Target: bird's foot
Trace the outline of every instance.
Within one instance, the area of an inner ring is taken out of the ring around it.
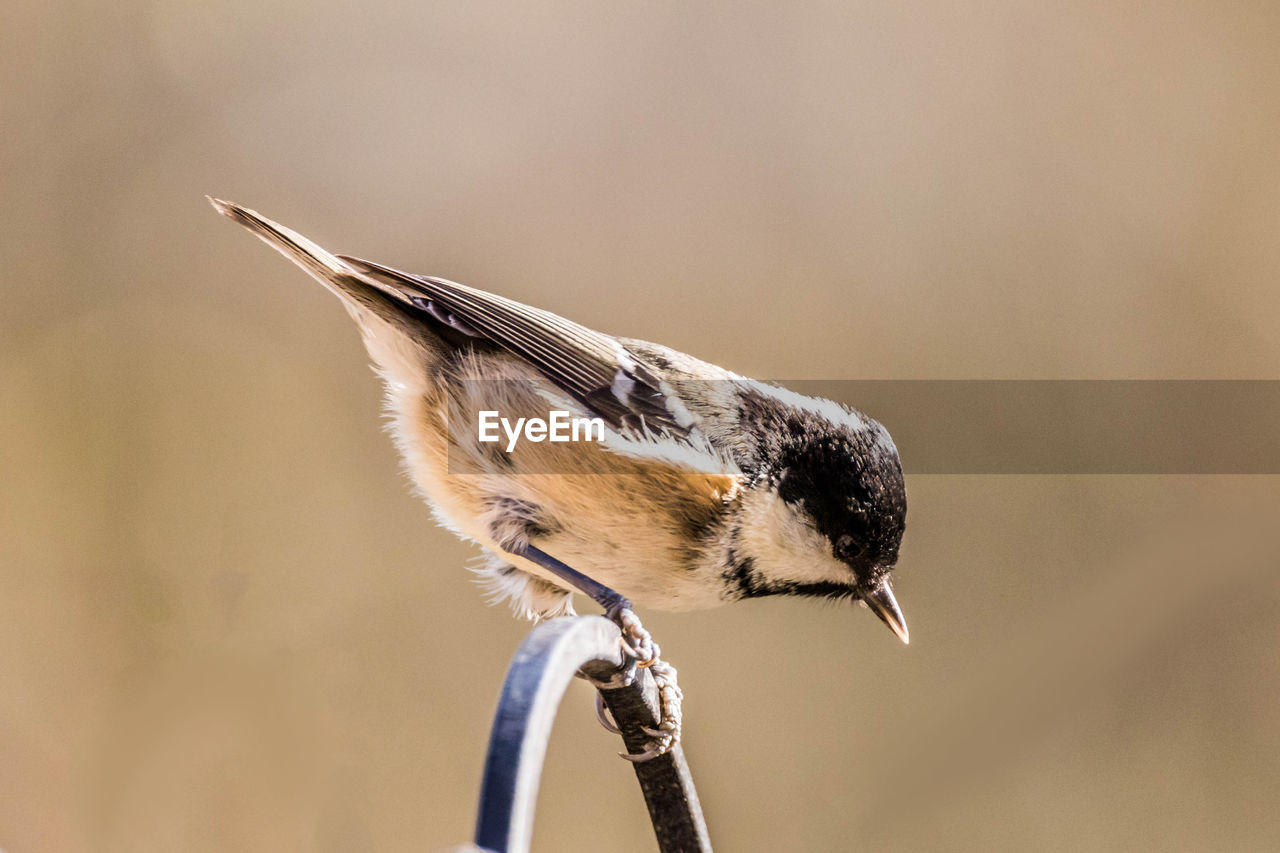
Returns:
[[[638,754],[618,753],[621,757],[634,763],[642,763],[665,754],[680,742],[682,731],[682,692],[677,682],[677,670],[655,656],[649,668],[658,690],[660,722],[656,728],[645,727],[643,731],[649,736],[650,742],[644,751]]]
[[[627,603],[619,603],[608,608],[606,615],[619,626],[622,634],[621,641],[624,654],[636,667],[648,669],[654,680],[658,693],[660,722],[657,727],[642,729],[652,739],[644,751],[636,754],[620,753],[621,757],[638,764],[665,754],[679,742],[681,734],[683,694],[677,682],[677,670],[661,658],[661,649]],[[618,728],[606,719],[602,701],[597,704],[598,717],[605,728],[616,733]]]
[[[651,667],[651,662],[658,660],[659,650],[653,641],[651,634],[644,627],[629,603],[624,598],[622,601],[611,605],[606,610],[605,616],[617,624],[621,632],[622,647],[625,654],[635,660],[636,666],[643,668]]]

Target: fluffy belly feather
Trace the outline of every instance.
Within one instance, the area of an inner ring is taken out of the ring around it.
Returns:
[[[393,431],[409,473],[441,523],[460,536],[480,544],[523,571],[563,587],[563,583],[537,565],[504,552],[501,542],[513,543],[522,536],[565,563],[644,606],[665,610],[692,610],[717,606],[725,601],[716,562],[708,552],[716,546],[719,524],[736,483],[724,477],[636,461],[595,442],[549,443],[522,442],[509,452],[499,444],[481,444],[465,423],[478,406],[513,416],[547,416],[548,400],[515,384],[496,400],[491,396],[501,383],[491,383],[484,400],[467,399],[466,393],[392,393]]]

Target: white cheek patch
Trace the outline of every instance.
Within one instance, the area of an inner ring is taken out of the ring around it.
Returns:
[[[775,493],[762,491],[747,496],[743,506],[743,528],[740,535],[746,553],[754,559],[756,569],[764,580],[778,582],[811,583],[825,582],[848,583],[852,581],[851,570],[833,556],[829,543],[798,510],[785,502]]]

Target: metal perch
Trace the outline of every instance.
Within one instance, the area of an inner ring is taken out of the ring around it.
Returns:
[[[548,741],[557,708],[568,685],[578,671],[603,684],[625,667],[617,625],[602,616],[583,616],[548,621],[536,627],[519,647],[508,672],[492,728],[481,791],[474,844],[483,850],[498,853],[525,853],[530,847],[537,793]],[[634,766],[651,818],[662,853],[709,853],[711,845],[694,786],[679,743],[667,753]],[[651,740],[642,729],[659,725],[660,715],[655,684],[647,670],[638,669],[632,685],[598,688],[617,725],[629,754],[641,754]]]

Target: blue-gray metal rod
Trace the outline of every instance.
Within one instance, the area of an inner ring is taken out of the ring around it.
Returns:
[[[501,853],[526,853],[530,848],[537,794],[548,742],[558,705],[570,681],[580,669],[601,682],[624,667],[618,627],[600,615],[550,620],[536,627],[518,649],[508,672],[493,725],[482,783],[475,841],[480,848]],[[662,853],[709,853],[711,846],[694,786],[678,743],[669,753],[635,766]],[[660,717],[655,686],[649,673],[641,668],[631,686],[602,689],[603,697],[623,734],[624,743],[632,754],[643,753],[648,741],[641,728],[657,726]]]

